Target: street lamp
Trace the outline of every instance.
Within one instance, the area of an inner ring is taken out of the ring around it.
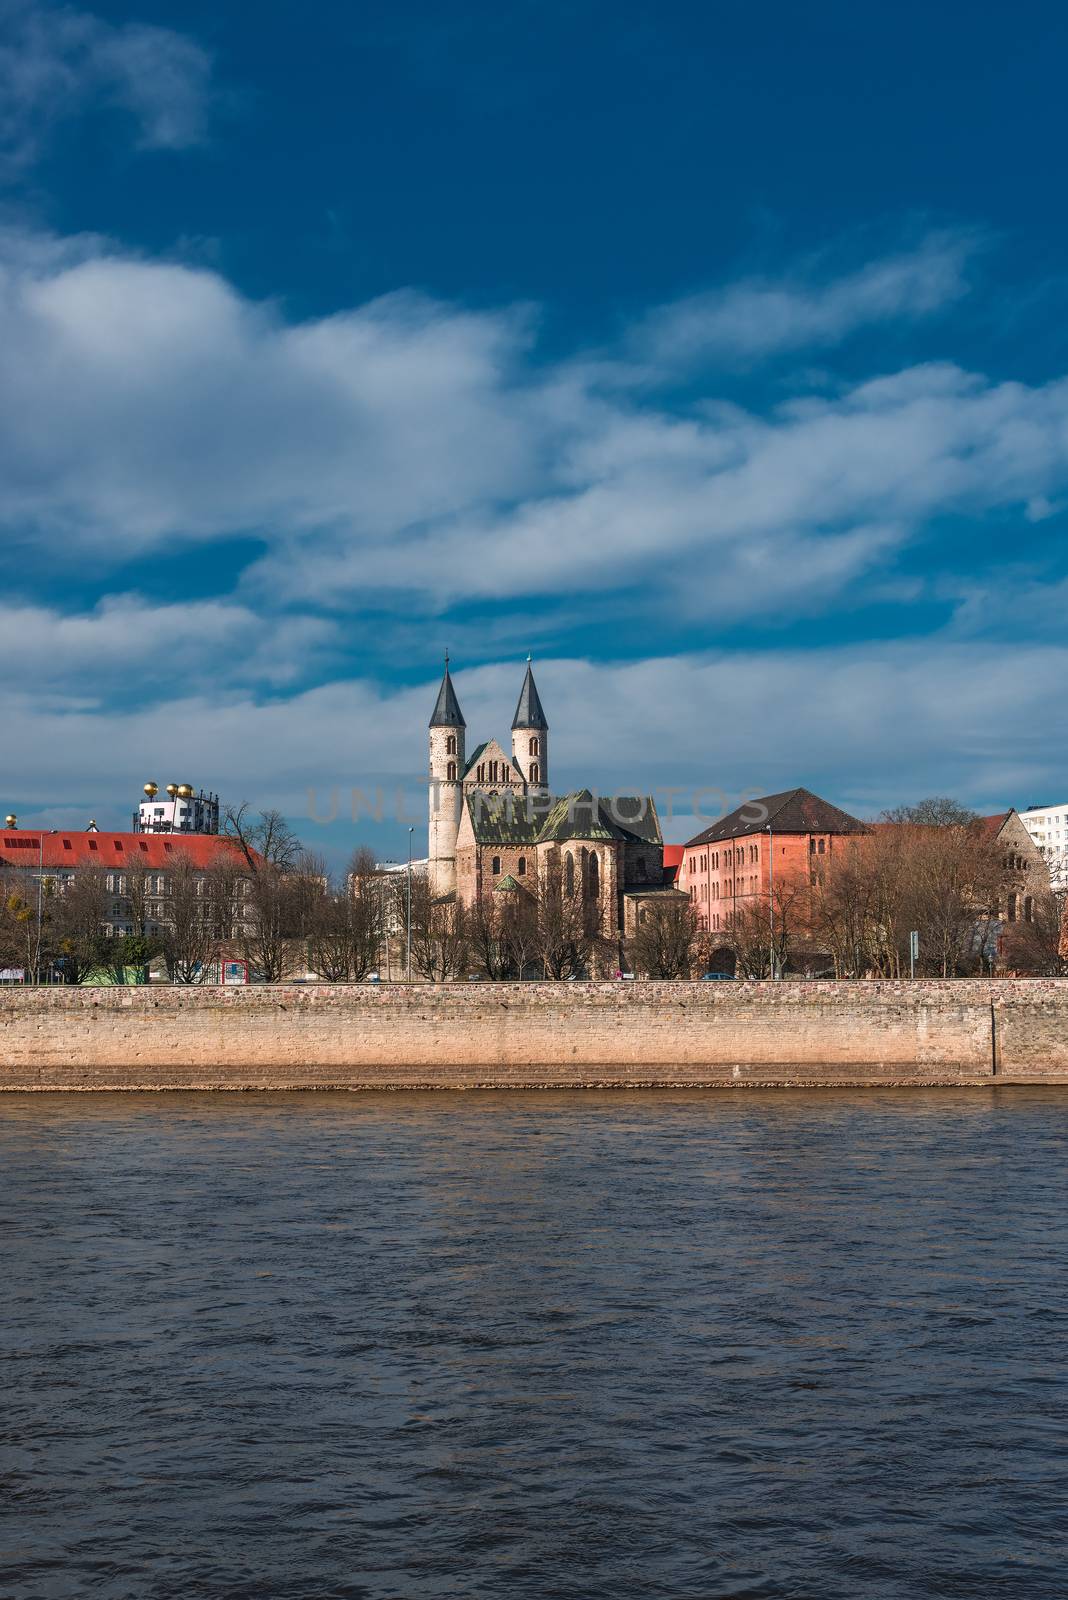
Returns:
[[[411,985],[412,935],[411,911],[412,869],[412,838],[414,831],[414,827],[409,827],[408,859],[407,866],[407,915],[406,919],[407,927],[406,931],[407,957],[406,965],[407,973],[407,983]]]
[[[766,826],[769,842],[769,978],[774,979],[776,975],[774,911],[774,867],[773,834],[770,822]]]

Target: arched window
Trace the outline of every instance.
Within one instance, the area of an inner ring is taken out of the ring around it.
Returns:
[[[529,743],[529,755],[532,757],[540,755],[540,741],[538,737],[531,737]]]
[[[1034,903],[1032,896],[1026,896],[1024,900],[1024,920],[1029,923],[1033,922]]]
[[[455,761],[449,761],[447,764],[447,781],[455,781],[457,774],[457,765]]]
[[[484,762],[478,765],[476,773],[477,781],[481,783],[481,782],[485,781],[485,775],[486,771]]]
[[[591,852],[588,859],[588,890],[590,898],[594,900],[599,899],[599,860],[595,853]]]
[[[573,855],[568,851],[565,856],[565,891],[569,896],[574,894],[575,885],[574,862]]]
[[[501,858],[498,856],[493,856],[491,866],[492,874],[495,876],[500,875],[501,867]]]
[[[826,849],[826,842],[824,839],[820,839],[818,845],[818,854],[824,854]]]
[[[1007,919],[1010,923],[1016,921],[1017,915],[1017,893],[1010,893],[1008,896],[1008,914]]]
[[[538,762],[533,762],[530,767],[530,783],[540,783],[540,768]]]
[[[521,856],[518,858],[517,869],[517,875],[521,877],[526,875],[526,861],[525,857]]]
[[[456,736],[451,734],[447,736],[446,745],[446,753],[450,755],[456,754],[457,745],[456,744]]]

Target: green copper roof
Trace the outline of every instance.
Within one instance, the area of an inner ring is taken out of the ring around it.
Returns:
[[[663,840],[655,805],[650,797],[633,796],[596,799],[588,789],[559,797],[549,797],[540,792],[491,794],[478,791],[465,797],[477,844],[534,844],[542,842],[562,842],[569,839],[635,841],[658,844]]]

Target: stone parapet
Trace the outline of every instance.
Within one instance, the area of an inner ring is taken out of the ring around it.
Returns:
[[[90,1089],[679,1086],[764,1084],[803,1085],[1068,1081],[1068,980],[967,980],[906,983],[729,983],[639,982],[405,985],[287,985],[234,988],[47,988],[0,991],[0,1089]]]

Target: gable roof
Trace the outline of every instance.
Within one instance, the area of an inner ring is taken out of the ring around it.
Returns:
[[[774,833],[861,834],[869,832],[869,825],[853,817],[803,787],[750,800],[688,841],[687,847],[717,842],[764,832],[770,827]]]
[[[652,797],[616,796],[608,800],[595,798],[588,789],[555,798],[536,791],[528,794],[486,794],[480,791],[467,795],[465,800],[476,844],[531,844],[575,840],[604,840],[658,844],[662,841],[659,820]]]
[[[444,673],[429,726],[466,727],[465,723],[452,682],[446,657]]]
[[[39,864],[51,870],[93,866],[113,870],[169,870],[183,857],[199,868],[207,868],[225,860],[243,869],[247,866],[243,853],[232,841],[218,835],[144,834],[129,832],[79,832],[71,830],[50,831],[5,829],[0,834],[0,869],[15,867],[37,869]]]
[[[547,730],[548,724],[534,680],[529,658],[525,676],[511,729],[524,729]]]
[[[467,778],[491,746],[495,746],[502,760],[513,773],[522,781],[524,777],[522,770],[514,757],[508,754],[496,739],[491,739],[478,745],[466,762],[463,772],[462,777]]]

